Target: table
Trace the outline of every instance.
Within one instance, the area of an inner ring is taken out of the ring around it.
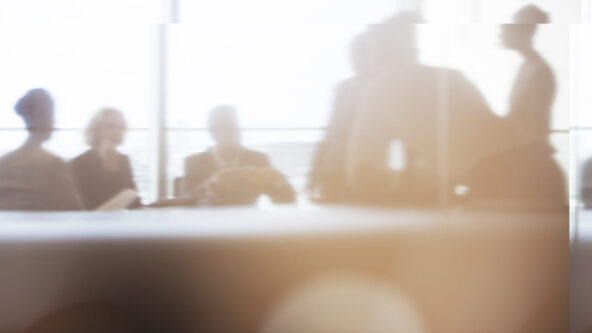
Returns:
[[[422,211],[330,206],[301,208],[290,206],[273,206],[265,209],[247,208],[228,208],[126,211],[107,213],[0,213],[0,332],[19,332],[44,315],[67,305],[93,300],[116,304],[154,325],[182,332],[258,332],[272,317],[275,309],[304,283],[321,276],[356,276],[403,291],[414,305],[428,332],[567,332],[569,317],[569,215],[567,210],[527,213],[514,212],[442,211]]]

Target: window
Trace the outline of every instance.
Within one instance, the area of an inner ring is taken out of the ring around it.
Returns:
[[[167,21],[169,12],[168,8],[169,4],[167,0],[92,0],[88,1],[68,0],[0,0],[0,22],[7,23],[45,24],[50,23],[95,23],[104,26],[106,22],[110,24],[114,22],[123,23],[161,23]]]
[[[131,154],[136,181],[143,196],[148,194],[148,172],[149,150],[148,129],[157,104],[157,80],[156,73],[157,27],[149,25],[89,25],[46,24],[40,25],[5,25],[0,28],[0,52],[2,56],[0,70],[3,74],[0,80],[0,122],[3,129],[0,133],[0,155],[17,147],[25,137],[22,121],[13,111],[14,103],[28,90],[35,87],[44,87],[53,95],[56,105],[56,131],[46,147],[64,158],[72,158],[87,149],[83,135],[83,130],[94,113],[103,106],[112,106],[124,111],[130,129],[122,151]]]
[[[16,100],[28,89],[39,86],[47,88],[56,98],[58,130],[46,147],[69,159],[86,149],[81,132],[90,117],[100,106],[113,106],[125,112],[130,128],[123,151],[132,157],[136,180],[144,198],[156,199],[158,175],[152,162],[159,153],[155,147],[158,113],[165,112],[166,172],[168,195],[173,193],[173,178],[183,175],[183,157],[207,148],[211,142],[206,130],[206,114],[217,104],[236,104],[240,113],[245,144],[270,154],[273,164],[286,173],[297,188],[302,189],[316,143],[321,140],[331,107],[335,85],[350,74],[349,47],[351,40],[369,24],[377,23],[400,9],[419,9],[428,23],[419,27],[419,51],[422,63],[459,69],[478,86],[495,112],[503,116],[507,109],[510,86],[521,60],[513,52],[501,49],[498,42],[499,23],[508,22],[515,10],[528,3],[537,4],[550,13],[553,24],[541,26],[537,35],[537,47],[553,67],[557,80],[558,94],[554,105],[552,141],[557,151],[556,158],[566,171],[568,163],[570,81],[569,23],[577,23],[589,10],[588,2],[539,0],[534,1],[434,0],[383,0],[361,1],[314,0],[281,2],[270,0],[226,0],[210,2],[185,0],[112,0],[83,2],[71,0],[0,0],[0,51],[2,55],[0,85],[0,154],[8,151],[24,138],[21,121],[11,110]],[[576,126],[592,126],[592,119],[583,112],[578,113]],[[579,95],[580,110],[585,110],[586,94]],[[588,153],[583,144],[577,152],[582,160]],[[161,25],[145,24],[168,22],[172,18],[181,24]],[[584,74],[579,75],[582,86],[587,86]]]

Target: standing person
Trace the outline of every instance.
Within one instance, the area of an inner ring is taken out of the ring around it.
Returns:
[[[87,143],[91,148],[71,161],[71,167],[77,184],[84,202],[87,209],[93,210],[99,207],[104,203],[126,189],[136,190],[136,186],[133,177],[130,162],[128,156],[122,154],[117,151],[117,147],[122,144],[127,126],[121,112],[112,108],[104,108],[95,114],[91,120],[85,132]],[[138,206],[140,200],[136,200],[131,206]]]
[[[373,59],[372,49],[366,32],[355,37],[351,45],[351,60],[354,72],[353,76],[339,83],[336,89],[332,112],[323,141],[318,145],[309,177],[308,189],[312,192],[313,199],[323,202],[348,201],[346,168],[348,142],[351,138],[352,129],[358,115],[356,106],[360,93],[371,78]]]
[[[567,197],[566,186],[562,171],[553,158],[554,149],[548,141],[552,108],[556,89],[555,77],[551,68],[545,60],[533,47],[533,38],[536,32],[538,23],[548,23],[549,19],[547,14],[535,6],[529,5],[519,10],[513,17],[514,24],[501,25],[501,39],[504,46],[519,53],[524,60],[515,79],[510,98],[510,108],[506,119],[510,126],[515,129],[516,137],[513,147],[504,153],[486,160],[474,170],[471,181],[473,195],[489,201],[495,200],[506,205],[523,206],[540,206],[563,207],[567,206]],[[489,174],[482,178],[481,174]]]
[[[556,88],[555,78],[552,69],[546,61],[533,46],[533,39],[536,32],[538,23],[548,23],[549,19],[547,14],[534,5],[528,5],[519,10],[514,16],[513,20],[515,24],[506,24],[501,27],[501,39],[505,48],[518,52],[524,61],[520,68],[513,85],[510,100],[510,107],[507,118],[517,128],[522,140],[526,143],[542,143],[547,140],[550,123],[552,107],[555,96]]]
[[[52,98],[46,90],[37,88],[29,91],[15,104],[15,111],[24,121],[29,134],[27,139],[18,149],[7,154],[0,158],[0,210],[26,210],[45,211],[78,210],[82,209],[82,204],[77,196],[76,189],[67,165],[62,159],[47,151],[42,147],[43,143],[50,139],[54,124],[54,103]]]
[[[372,204],[401,204],[423,206],[442,204],[457,185],[464,183],[466,174],[485,159],[508,149],[512,143],[512,128],[492,112],[478,89],[461,72],[447,68],[427,66],[419,63],[415,25],[424,21],[415,13],[400,13],[373,27],[368,32],[377,48],[377,59],[371,80],[365,86],[356,103],[358,118],[352,130],[352,139],[348,148],[349,191],[356,201]],[[391,169],[389,162],[391,147],[397,141],[402,143],[406,167],[401,171]]]

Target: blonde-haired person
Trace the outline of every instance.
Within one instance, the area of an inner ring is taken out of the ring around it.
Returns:
[[[71,161],[71,168],[81,196],[87,209],[92,210],[96,209],[122,191],[128,189],[135,190],[136,186],[132,174],[129,157],[118,152],[117,148],[123,141],[127,127],[123,115],[119,110],[112,108],[105,108],[98,111],[92,118],[85,132],[86,142],[91,148]],[[139,199],[131,205],[135,206],[139,205]]]

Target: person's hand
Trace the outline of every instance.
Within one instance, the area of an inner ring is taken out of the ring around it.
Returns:
[[[245,168],[244,170],[243,177],[245,177],[245,180],[249,182],[258,188],[262,191],[282,184],[286,182],[285,177],[278,171],[272,168],[266,167],[254,167],[252,168]]]
[[[209,199],[212,203],[231,204],[247,204],[254,203],[262,192],[259,188],[250,182],[247,170],[244,168],[229,168],[221,171],[207,181],[206,187]]]
[[[247,170],[245,175],[251,183],[263,193],[269,196],[273,202],[282,203],[287,203],[295,201],[295,193],[292,187],[285,178],[283,174],[276,170],[268,167],[258,167]]]
[[[284,202],[290,202],[294,200],[294,194],[293,190],[282,174],[277,170],[267,167],[243,167],[239,168],[232,168],[224,170],[215,175],[207,182],[206,187],[211,203],[232,204],[249,204],[254,203],[261,194],[266,194],[270,196],[273,201]]]

